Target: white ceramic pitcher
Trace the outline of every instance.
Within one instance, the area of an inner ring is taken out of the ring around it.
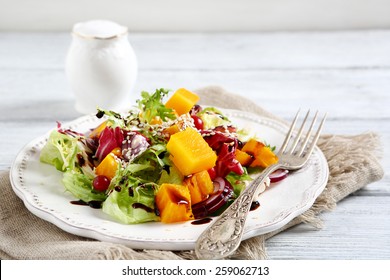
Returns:
[[[75,24],[72,31],[72,42],[66,60],[66,73],[73,92],[76,98],[76,110],[84,114],[95,113],[98,106],[104,109],[119,110],[129,107],[130,96],[136,81],[138,68],[137,61],[134,51],[128,40],[128,32],[127,27],[122,26],[114,22],[105,20],[94,20]]]

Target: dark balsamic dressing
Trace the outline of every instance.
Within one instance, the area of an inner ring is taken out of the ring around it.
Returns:
[[[210,218],[204,218],[202,219],[196,220],[191,222],[192,225],[199,225],[206,224],[212,221],[212,219]]]
[[[142,209],[149,213],[153,213],[155,210],[141,203],[133,203],[132,206],[132,208],[137,209]]]
[[[78,154],[76,155],[79,165],[82,167],[86,165],[86,161],[85,160],[81,154]]]
[[[88,206],[88,203],[85,202],[81,200],[78,200],[74,201],[70,201],[71,204],[76,205]]]
[[[209,223],[213,220],[212,219],[207,217],[205,218],[204,218],[197,220],[191,222],[192,225],[200,225],[208,223]],[[253,211],[259,208],[260,207],[260,203],[257,201],[255,201],[251,203],[250,211]]]
[[[259,208],[260,207],[260,203],[257,201],[253,201],[250,208],[250,211],[253,211]]]
[[[70,201],[71,204],[75,205],[88,206],[95,209],[99,209],[102,208],[102,201],[95,201],[85,202],[81,200],[78,200],[74,201]]]
[[[88,205],[92,208],[97,209],[101,209],[102,207],[102,203],[104,202],[100,201],[92,201],[88,202]]]

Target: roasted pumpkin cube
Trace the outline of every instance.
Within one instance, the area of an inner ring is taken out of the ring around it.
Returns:
[[[251,139],[243,146],[242,151],[254,157],[254,159],[250,164],[251,167],[261,167],[265,168],[269,166],[278,162],[278,158],[277,157],[269,147],[264,145],[262,142],[258,141],[255,139]]]
[[[191,115],[190,117],[188,113],[186,116],[179,119],[174,123],[170,126],[164,129],[163,132],[168,138],[172,135],[178,132],[185,130],[188,125],[188,121],[192,120]]]
[[[156,195],[155,199],[156,205],[160,213],[161,222],[166,223],[172,223],[185,221],[193,219],[193,216],[191,208],[191,202],[190,193],[187,187],[180,185],[163,183],[160,187]]]
[[[183,88],[180,88],[174,93],[166,103],[165,105],[166,107],[174,110],[180,115],[188,113],[191,109],[199,100],[199,96],[192,92]]]
[[[95,174],[97,175],[101,175],[105,176],[109,179],[111,180],[115,175],[118,168],[118,166],[119,162],[118,162],[114,153],[116,153],[117,148],[116,148],[103,159],[95,169]]]
[[[257,140],[252,138],[246,143],[245,144],[241,150],[253,156],[255,156],[259,151],[261,149],[265,146],[262,142],[258,141]]]
[[[203,138],[198,131],[188,126],[185,130],[178,132],[171,136],[167,144],[167,149],[170,154],[170,158],[181,173],[185,176],[209,169],[215,166],[216,161],[217,157],[216,153],[211,149],[207,143]]]
[[[99,138],[101,133],[102,133],[103,130],[107,127],[108,123],[108,121],[105,121],[103,122],[98,126],[91,131],[89,135],[90,138]]]
[[[196,173],[191,176],[184,179],[183,183],[189,190],[191,197],[191,204],[195,204],[204,200],[211,194],[214,192],[214,186],[209,174],[208,171],[205,170],[200,172]]]
[[[181,131],[179,126],[178,124],[174,124],[169,127],[163,130],[165,131],[162,131],[170,136],[180,131]]]
[[[236,160],[238,160],[242,166],[249,166],[252,161],[253,161],[253,157],[249,154],[245,152],[238,149],[237,148],[235,152],[235,156]]]
[[[269,147],[265,146],[262,148],[261,148],[259,152],[255,155],[255,159],[253,161],[250,165],[251,167],[255,167],[257,166],[265,168],[269,166],[278,162],[278,158],[272,151]]]

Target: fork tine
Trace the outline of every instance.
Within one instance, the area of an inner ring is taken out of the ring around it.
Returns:
[[[318,116],[318,111],[317,111],[313,119],[308,131],[307,130],[306,136],[302,144],[301,145],[301,149],[298,153],[298,156],[301,156],[306,148],[306,146],[311,136],[312,131]]]
[[[326,112],[321,122],[313,139],[310,144],[310,145],[307,149],[307,153],[303,156],[306,157],[310,156],[318,140],[320,135],[325,121],[327,117],[327,113]],[[303,153],[304,152],[307,141],[305,140],[306,143],[305,144],[301,150],[299,154],[300,157]],[[316,118],[318,113],[318,111],[316,114]],[[314,121],[313,122],[314,124]]]
[[[279,151],[280,154],[283,154],[286,149],[287,146],[290,139],[296,123],[300,113],[300,109],[299,109],[294,119],[292,124],[291,125],[287,134],[281,147]]]
[[[298,135],[297,135],[293,144],[291,148],[289,153],[292,154],[293,154],[295,149],[299,142],[302,134],[303,132],[304,127],[310,113],[310,110],[308,110],[299,130]]]

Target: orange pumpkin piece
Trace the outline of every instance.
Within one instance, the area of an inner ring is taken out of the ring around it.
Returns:
[[[238,149],[235,152],[235,158],[239,161],[242,166],[249,166],[253,159],[253,157],[249,154],[245,152]]]
[[[158,116],[154,117],[153,118],[150,122],[151,125],[161,125],[163,123],[162,119]]]
[[[170,136],[180,131],[181,131],[181,130],[178,124],[174,124],[169,127],[163,130],[163,133],[168,134],[166,135]]]
[[[182,118],[178,120],[173,124],[171,126],[164,129],[163,132],[168,138],[172,135],[178,132],[185,130],[185,129],[188,125],[187,124],[187,120],[189,120],[192,118],[188,115],[184,118]]]
[[[214,192],[214,186],[209,174],[206,170],[204,170],[184,179],[183,183],[189,190],[191,197],[191,204],[195,204],[204,200],[211,194]]]
[[[241,151],[246,152],[246,153],[253,156],[254,158],[250,165],[252,167],[261,167],[265,168],[269,166],[278,162],[278,158],[277,157],[268,146],[266,146],[262,143],[254,139],[250,139],[244,146]]]
[[[97,175],[101,175],[105,176],[109,179],[111,180],[115,175],[118,168],[118,164],[119,164],[114,153],[115,153],[117,148],[116,148],[103,159],[95,169],[95,174]]]
[[[167,144],[167,149],[170,154],[170,158],[182,174],[182,175],[187,176],[214,167],[217,159],[216,153],[211,149],[207,143],[203,138],[198,131],[188,126],[185,130],[178,132],[171,136]]]
[[[119,147],[114,148],[111,152],[112,153],[116,156],[119,157],[123,156],[122,155],[122,149]]]
[[[185,221],[193,219],[193,216],[191,208],[191,204],[190,193],[187,187],[180,185],[163,183],[160,187],[156,195],[155,199],[156,205],[160,213],[161,222],[166,223],[172,223]]]
[[[108,121],[105,121],[103,122],[98,126],[90,132],[89,137],[92,138],[99,138],[101,133],[102,133],[103,130],[107,127]]]
[[[258,151],[264,147],[265,146],[262,142],[258,141],[257,140],[252,138],[246,143],[245,144],[241,150],[253,156],[258,153]]]
[[[188,113],[191,109],[199,100],[199,96],[194,93],[183,88],[180,88],[174,93],[166,103],[165,105],[166,107],[174,110],[180,115]]]
[[[261,167],[265,168],[269,166],[278,162],[278,158],[277,157],[272,151],[269,147],[265,146],[256,154],[254,161],[249,165],[252,167],[260,166]]]

